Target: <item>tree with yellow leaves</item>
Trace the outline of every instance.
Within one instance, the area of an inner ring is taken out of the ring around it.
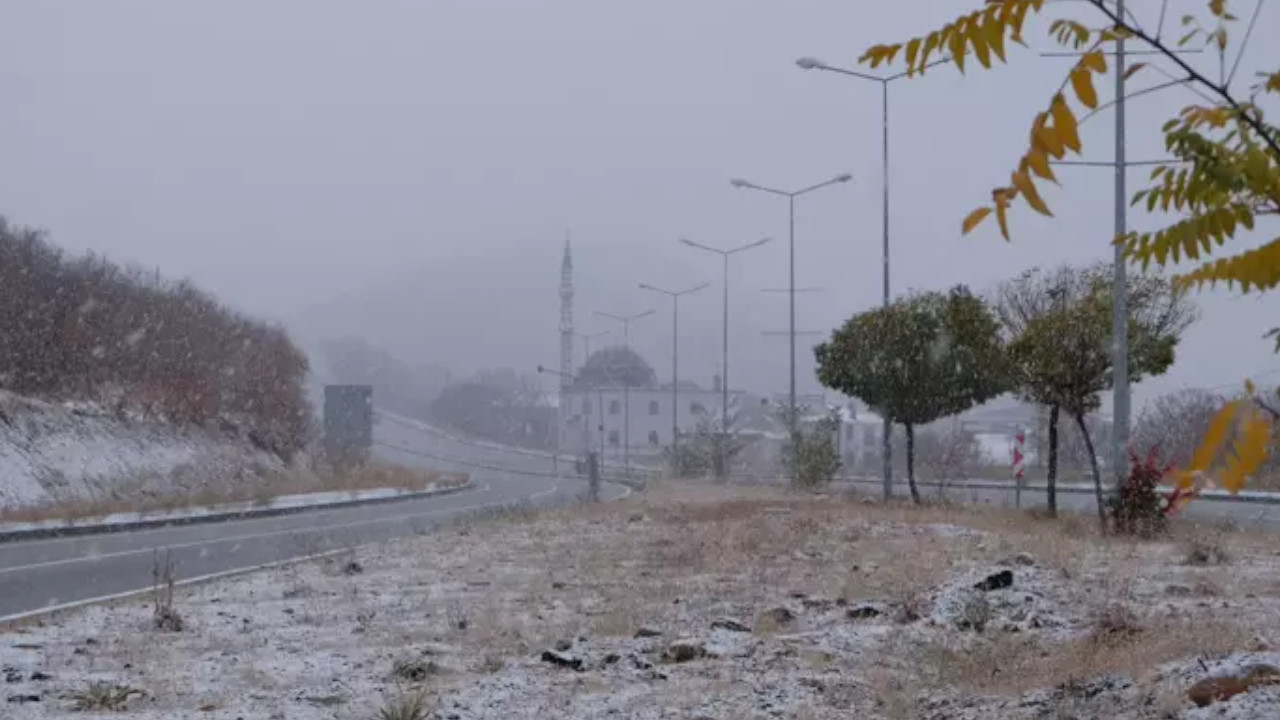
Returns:
[[[869,47],[858,61],[873,68],[901,63],[910,77],[924,74],[933,55],[948,55],[961,74],[975,63],[985,69],[1008,61],[1009,43],[1025,46],[1023,29],[1033,16],[1047,21],[1052,40],[1081,54],[1042,111],[1032,119],[1027,145],[1007,184],[992,190],[990,203],[972,211],[961,222],[962,233],[968,233],[993,215],[1004,238],[1010,239],[1009,212],[1018,200],[1042,215],[1053,216],[1040,191],[1044,182],[1058,183],[1051,163],[1083,152],[1079,126],[1083,119],[1101,109],[1094,79],[1108,72],[1107,51],[1122,40],[1142,43],[1176,68],[1168,85],[1182,85],[1196,92],[1205,102],[1189,105],[1162,126],[1166,147],[1174,159],[1153,169],[1149,186],[1134,194],[1133,204],[1144,203],[1147,210],[1178,213],[1175,221],[1151,231],[1133,232],[1113,239],[1131,262],[1163,267],[1190,259],[1200,265],[1173,278],[1179,288],[1239,284],[1243,292],[1273,290],[1280,282],[1280,235],[1256,247],[1223,249],[1265,216],[1280,214],[1280,129],[1266,121],[1261,103],[1267,95],[1280,97],[1280,69],[1261,72],[1246,96],[1234,94],[1231,83],[1240,63],[1238,55],[1227,74],[1231,29],[1238,20],[1227,0],[1207,0],[1207,16],[1183,16],[1184,35],[1172,46],[1143,27],[1131,13],[1121,13],[1112,0],[1083,0],[1077,3],[1050,3],[1045,0],[988,0],[978,8],[918,38]],[[1267,457],[1280,414],[1257,398],[1251,384],[1248,399],[1230,403],[1216,416],[1202,444],[1178,480],[1183,491],[1214,484],[1237,492]],[[1216,81],[1186,62],[1176,50],[1193,42],[1202,42],[1217,54],[1222,69]],[[1045,17],[1083,4],[1092,8],[1103,22],[1101,27],[1090,27],[1072,17]],[[1246,43],[1263,5],[1258,1],[1244,36]],[[1124,82],[1147,67],[1138,62],[1124,71]]]

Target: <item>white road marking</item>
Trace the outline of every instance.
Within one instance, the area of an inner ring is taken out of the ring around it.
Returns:
[[[82,556],[4,568],[0,568],[0,575],[28,570],[40,569],[150,553],[158,549],[170,550],[274,537],[327,531],[404,520],[502,505],[509,500],[451,508],[446,508],[315,527],[290,529],[214,538],[205,540],[120,551],[87,556]],[[530,495],[518,497],[511,500],[531,500],[554,494],[561,486],[557,483],[547,490]],[[238,544],[232,548],[232,553],[240,548]]]
[[[295,564],[350,553],[350,549],[338,549],[320,553],[281,560],[242,568],[238,568],[176,581],[173,586],[179,587]],[[134,597],[151,591],[150,586],[118,593],[53,605],[38,609],[0,617],[0,625],[96,604]]]
[[[244,522],[277,519],[294,515],[310,517],[320,517],[374,505],[379,503],[366,503],[362,505],[326,508],[322,505],[300,512],[261,517],[249,516],[212,522],[180,524],[176,523],[170,525],[134,530],[122,530],[47,538],[29,541],[21,540],[0,544],[0,552],[15,547],[53,546],[61,543],[82,542],[88,539],[130,536],[139,537],[162,532],[171,532],[201,525],[214,525],[226,522]],[[488,483],[481,486],[470,485],[461,490],[450,492],[441,491],[406,500],[403,502],[412,502],[432,499],[436,497],[482,492],[492,489]]]

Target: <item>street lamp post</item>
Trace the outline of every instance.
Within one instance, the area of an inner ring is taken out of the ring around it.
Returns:
[[[678,314],[679,300],[681,296],[699,291],[708,287],[710,283],[704,282],[699,285],[676,291],[661,288],[645,283],[639,283],[639,288],[667,295],[672,299],[673,323],[672,387],[672,455],[673,463],[678,463],[678,368]]]
[[[630,436],[629,432],[630,422],[629,399],[630,395],[629,388],[632,380],[631,375],[631,352],[629,344],[629,330],[631,322],[652,315],[655,311],[651,309],[642,312],[627,316],[616,315],[596,310],[597,315],[614,320],[621,323],[623,328],[624,346],[628,353],[628,370],[623,381],[624,406],[623,410],[624,416],[623,446],[624,462],[624,474],[630,478],[629,454]]]
[[[787,198],[789,207],[789,325],[791,332],[790,343],[789,414],[789,430],[793,449],[798,447],[798,432],[796,398],[796,347],[794,331],[795,327],[795,202],[798,197],[831,185],[852,181],[852,174],[844,173],[823,182],[794,191],[787,191],[760,185],[741,179],[730,179],[731,185],[737,188],[755,190],[782,197]]]
[[[811,57],[805,57],[796,61],[797,66],[805,70],[822,70],[857,79],[876,82],[881,85],[882,117],[882,261],[883,290],[882,303],[885,308],[890,304],[890,226],[889,203],[890,194],[889,171],[889,112],[888,89],[891,82],[909,76],[905,71],[883,77],[830,65]],[[882,439],[883,471],[883,492],[886,499],[892,495],[892,464],[891,460],[892,446],[892,420],[886,415],[883,419]],[[930,63],[924,67],[950,62],[945,58]]]
[[[729,315],[729,260],[732,255],[761,246],[772,240],[766,237],[754,242],[728,249],[718,248],[702,244],[683,237],[679,241],[688,246],[721,255],[723,262],[723,298],[721,387],[722,395],[720,464],[716,473],[722,480],[727,474],[727,460],[724,456],[727,450],[728,416],[729,350],[728,337]]]

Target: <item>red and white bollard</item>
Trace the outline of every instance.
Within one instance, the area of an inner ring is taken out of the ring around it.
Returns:
[[[1020,499],[1024,475],[1024,454],[1025,436],[1024,432],[1020,431],[1015,435],[1015,443],[1013,449],[1012,462],[1013,474],[1015,481],[1015,506],[1020,509],[1021,504]]]

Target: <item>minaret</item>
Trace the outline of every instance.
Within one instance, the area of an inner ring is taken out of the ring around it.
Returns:
[[[560,433],[563,433],[564,418],[571,416],[564,404],[568,401],[568,392],[572,384],[573,368],[573,341],[574,337],[573,316],[573,294],[572,263],[569,231],[566,231],[561,269],[560,296],[560,404],[561,411]]]

